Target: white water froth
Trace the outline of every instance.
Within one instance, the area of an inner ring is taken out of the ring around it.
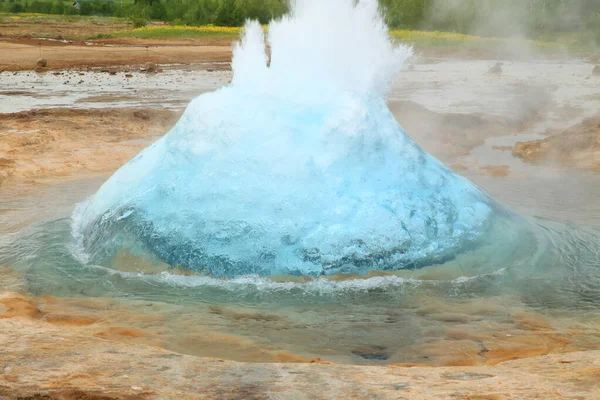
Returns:
[[[234,48],[232,85],[194,99],[174,129],[119,170],[74,214],[74,227],[91,262],[107,266],[121,249],[142,256],[146,255],[211,276],[232,278],[244,275],[325,275],[411,268],[440,263],[479,245],[495,222],[495,204],[470,182],[456,175],[417,146],[400,127],[389,110],[384,97],[388,85],[411,54],[411,48],[391,43],[375,1],[331,0],[297,0],[290,15],[270,24],[266,44],[262,28],[255,21],[247,24],[241,43]]]
[[[506,269],[501,269],[485,274],[467,277],[462,276],[449,280],[443,280],[408,278],[393,276],[384,276],[338,281],[325,278],[318,278],[305,282],[283,281],[274,281],[269,278],[255,275],[240,276],[232,279],[222,279],[200,276],[186,276],[164,272],[157,274],[149,274],[118,271],[100,266],[95,266],[105,272],[127,279],[139,279],[145,282],[182,288],[211,289],[217,289],[228,292],[254,294],[258,293],[267,294],[294,292],[306,295],[323,296],[328,295],[339,295],[347,293],[367,292],[373,290],[389,290],[398,296],[408,289],[414,290],[422,286],[432,287],[441,286],[452,287],[457,291],[463,286],[479,280],[502,276],[506,273]]]

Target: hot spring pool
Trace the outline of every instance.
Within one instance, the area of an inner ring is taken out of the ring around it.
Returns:
[[[556,218],[570,219],[570,215],[556,212],[567,196],[558,194],[551,189],[569,177],[567,189],[572,193],[590,192],[586,186],[591,180],[567,175],[560,178],[500,181],[482,178],[480,183],[518,209],[537,229],[532,241],[548,246],[533,258],[535,265],[505,265],[485,273],[479,271],[495,253],[475,252],[441,265],[391,272],[374,272],[366,276],[341,275],[317,278],[248,276],[230,279],[209,278],[155,264],[130,254],[121,254],[110,267],[83,264],[75,255],[69,209],[98,187],[100,180],[78,181],[40,188],[25,195],[3,193],[2,199],[7,208],[33,204],[46,204],[45,221],[13,226],[15,232],[1,236],[0,263],[20,275],[16,288],[40,297],[44,313],[67,315],[75,321],[87,321],[82,328],[103,337],[161,346],[182,353],[247,361],[297,361],[318,358],[334,362],[361,364],[411,363],[437,365],[474,365],[547,352],[596,348],[600,342],[598,305],[600,300],[598,229],[582,224],[582,220],[591,219],[597,210],[582,207],[591,199],[580,197],[578,226],[570,222],[561,222]],[[547,218],[526,215],[531,204],[537,204],[537,212]],[[534,197],[523,190],[524,185],[533,191]]]

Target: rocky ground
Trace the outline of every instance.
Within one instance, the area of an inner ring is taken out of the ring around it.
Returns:
[[[467,367],[430,367],[415,365],[389,365],[385,367],[365,367],[332,364],[316,359],[306,363],[241,363],[211,358],[201,358],[170,352],[157,347],[129,344],[79,333],[72,327],[90,322],[75,318],[53,321],[43,320],[35,301],[21,294],[5,291],[0,296],[0,342],[5,344],[0,352],[0,398],[6,399],[123,400],[146,399],[454,399],[474,400],[543,399],[592,399],[600,397],[600,350],[540,356],[512,361],[493,366]],[[128,331],[125,335],[136,336],[136,331]]]
[[[545,139],[528,142],[520,142],[516,143],[512,151],[513,155],[528,163],[535,164],[549,164],[572,168],[585,169],[596,171],[600,171],[600,117],[594,117],[585,120],[581,123],[575,125],[563,130],[549,132],[550,136]]]
[[[88,309],[111,309],[103,299],[59,299],[48,297],[35,298],[20,292],[24,284],[22,277],[9,269],[0,267],[0,343],[4,344],[0,350],[0,399],[74,400],[197,399],[459,399],[467,400],[550,399],[592,399],[600,397],[600,350],[562,354],[532,353],[526,358],[483,366],[432,367],[415,364],[391,364],[381,367],[371,367],[334,364],[320,359],[306,360],[290,357],[277,363],[241,363],[215,358],[201,358],[169,351],[157,346],[136,343],[132,340],[146,335],[143,331],[125,326],[109,328],[104,335],[90,333],[86,328],[104,321],[68,311],[68,306],[60,306],[60,301],[85,302]],[[542,332],[548,327],[541,320],[523,319],[532,329]]]
[[[136,70],[150,63],[158,64],[220,62],[228,61],[231,57],[231,46],[197,45],[180,45],[158,46],[156,41],[149,42],[150,48],[145,40],[131,40],[131,44],[115,47],[96,42],[92,44],[52,42],[42,41],[35,39],[15,39],[11,40],[0,41],[0,71],[18,71],[35,69],[39,72],[58,70],[67,68],[84,70],[109,66],[113,69]],[[46,60],[45,64],[37,64],[40,59]]]
[[[5,179],[13,178],[34,185],[37,179],[49,180],[55,178],[62,179],[82,173],[110,173],[127,161],[145,147],[155,138],[164,134],[174,123],[181,113],[168,110],[104,109],[75,110],[71,109],[57,109],[55,110],[37,110],[8,114],[0,114],[0,130],[2,137],[0,144],[0,186]]]

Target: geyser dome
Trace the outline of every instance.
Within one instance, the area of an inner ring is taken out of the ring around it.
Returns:
[[[270,24],[267,42],[272,55],[269,63],[262,27],[254,22],[247,23],[241,43],[234,48],[232,84],[194,99],[173,129],[115,173],[94,196],[78,207],[74,215],[74,230],[90,262],[107,266],[122,251],[216,277],[233,277],[243,275],[324,275],[414,268],[446,261],[484,244],[493,229],[510,217],[473,184],[456,175],[416,145],[395,120],[385,102],[386,87],[412,52],[406,45],[394,46],[390,41],[375,1],[333,0],[297,0],[288,16]]]

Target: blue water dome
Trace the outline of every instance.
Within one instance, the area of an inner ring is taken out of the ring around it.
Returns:
[[[74,233],[90,264],[108,265],[122,251],[209,276],[219,277],[291,275],[314,276],[338,274],[364,274],[376,270],[390,271],[442,263],[481,245],[504,212],[474,184],[455,174],[416,145],[395,120],[385,102],[386,89],[411,54],[411,48],[391,43],[375,1],[334,0],[330,1],[304,0],[295,2],[289,15],[270,24],[267,39],[259,23],[247,22],[241,42],[234,47],[232,84],[194,99],[173,129],[117,171],[92,197],[78,207],[73,216]]]

